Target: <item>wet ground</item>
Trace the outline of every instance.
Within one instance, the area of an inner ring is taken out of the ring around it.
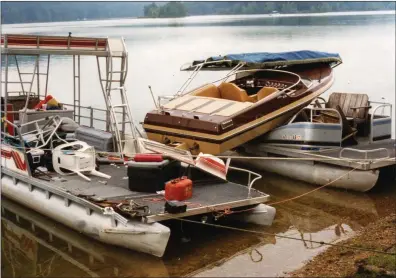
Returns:
[[[53,277],[154,276],[266,276],[282,275],[286,272],[299,268],[308,260],[326,248],[308,240],[335,242],[353,235],[355,231],[382,217],[394,212],[396,208],[396,187],[393,181],[385,180],[372,192],[365,194],[325,188],[296,200],[277,205],[277,213],[272,227],[262,227],[248,224],[224,222],[223,224],[246,229],[290,236],[305,240],[294,240],[265,235],[235,231],[176,221],[168,222],[172,229],[172,235],[165,256],[161,259],[132,251],[101,244],[4,198],[1,204],[5,211],[2,215],[2,277],[40,276],[45,275]],[[270,174],[265,173],[262,180],[256,184],[257,188],[271,195],[271,201],[283,200],[314,189],[311,185]]]

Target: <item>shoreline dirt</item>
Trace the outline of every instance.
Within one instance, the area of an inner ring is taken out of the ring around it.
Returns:
[[[331,247],[325,251],[318,255],[308,262],[301,268],[288,274],[292,277],[348,277],[396,277],[396,255],[392,255],[356,250],[347,248]],[[396,214],[393,213],[370,224],[358,232],[354,237],[338,243],[338,244],[354,246],[362,248],[373,249],[395,254],[396,252]]]

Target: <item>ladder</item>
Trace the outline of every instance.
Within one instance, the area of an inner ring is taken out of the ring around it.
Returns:
[[[101,78],[101,72],[99,60],[97,56],[98,64],[99,76],[107,109],[107,118],[109,121],[107,128],[112,132],[114,136],[113,142],[117,152],[123,157],[123,151],[126,144],[133,144],[132,148],[137,154],[140,150],[137,140],[137,129],[134,123],[128,101],[126,90],[124,86],[128,68],[128,55],[125,44],[124,39],[113,39],[109,38],[107,41],[107,49],[108,55],[106,58],[106,73],[105,78]],[[121,103],[114,104],[115,95],[118,90]],[[128,127],[132,134],[131,133],[132,138],[126,136],[126,127]],[[115,71],[118,61],[120,69]],[[121,114],[122,120],[118,119]]]

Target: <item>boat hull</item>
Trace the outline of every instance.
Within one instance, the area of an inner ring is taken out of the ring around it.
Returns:
[[[294,115],[297,111],[306,106],[323,93],[330,88],[334,81],[334,77],[330,75],[329,79],[318,89],[314,92],[283,107],[268,114],[258,118],[223,134],[218,135],[192,131],[170,127],[163,126],[146,123],[143,126],[146,132],[148,139],[166,144],[175,142],[182,143],[184,148],[188,149],[194,154],[201,152],[216,155],[235,148],[282,125]]]
[[[99,241],[150,254],[160,257],[164,254],[170,235],[170,229],[159,223],[144,224],[137,221],[128,221],[125,226],[120,224],[114,227],[111,222],[109,215],[101,214],[95,211],[88,214],[86,208],[74,202],[70,202],[67,207],[63,198],[54,194],[49,199],[43,190],[34,188],[31,192],[27,183],[19,181],[15,184],[11,176],[3,175],[1,180],[2,182],[2,195],[61,223],[73,229]]]
[[[294,114],[296,109],[277,117],[265,123],[250,130],[228,139],[222,140],[213,136],[206,138],[193,137],[195,136],[190,134],[186,131],[182,134],[172,133],[176,131],[168,128],[162,128],[156,132],[147,126],[146,132],[148,139],[159,142],[164,143],[168,141],[175,142],[181,142],[185,144],[185,148],[190,150],[193,154],[197,154],[200,152],[217,155],[241,145],[257,137],[258,136],[267,132],[282,124],[290,118]]]
[[[296,147],[328,147],[341,146],[342,136],[342,124],[325,124],[306,122],[302,123],[298,122],[288,124],[275,129],[265,135],[262,140],[263,143],[269,143],[281,146]]]

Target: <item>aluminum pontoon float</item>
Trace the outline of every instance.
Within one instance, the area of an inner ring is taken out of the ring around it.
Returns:
[[[186,217],[204,217],[209,220],[216,219],[226,211],[243,221],[270,225],[275,215],[275,209],[264,204],[270,196],[252,188],[253,183],[262,176],[250,171],[231,167],[226,169],[243,172],[249,177],[247,186],[210,176],[209,180],[204,181],[198,178],[194,181],[193,197],[183,204],[188,205],[184,212],[170,213],[164,211],[165,200],[161,192],[136,192],[129,188],[140,180],[129,180],[127,172],[129,165],[109,163],[111,153],[117,153],[123,161],[140,152],[150,152],[159,153],[180,164],[177,169],[189,175],[193,171],[200,173],[200,169],[196,168],[189,152],[178,150],[141,138],[132,118],[124,85],[128,69],[128,53],[123,39],[66,37],[55,36],[14,35],[8,34],[1,37],[4,66],[2,81],[2,90],[1,167],[2,195],[99,241],[159,256],[164,254],[170,235],[170,229],[158,221]],[[68,105],[59,103],[47,95],[50,59],[54,55],[63,55],[73,58],[73,103]],[[97,59],[98,73],[106,108],[100,109],[81,105],[81,79],[80,56],[91,56]],[[100,164],[99,154],[107,154],[107,164]],[[33,72],[26,72],[25,66],[33,61]],[[10,58],[14,58],[15,69],[9,70]],[[120,103],[116,104],[115,93],[119,93],[118,98]],[[19,87],[16,91],[12,91],[14,85]],[[34,59],[25,59],[28,55]]]
[[[262,137],[243,146],[241,150],[244,154],[264,157],[286,158],[266,161],[253,160],[248,163],[256,168],[280,174],[295,179],[318,185],[324,185],[331,182],[330,186],[366,192],[376,185],[381,173],[387,181],[393,182],[396,177],[396,144],[395,139],[391,139],[392,129],[392,104],[380,102],[369,101],[367,94],[343,93],[332,93],[327,102],[322,98],[315,100],[310,107],[303,108],[285,125],[274,130]]]

